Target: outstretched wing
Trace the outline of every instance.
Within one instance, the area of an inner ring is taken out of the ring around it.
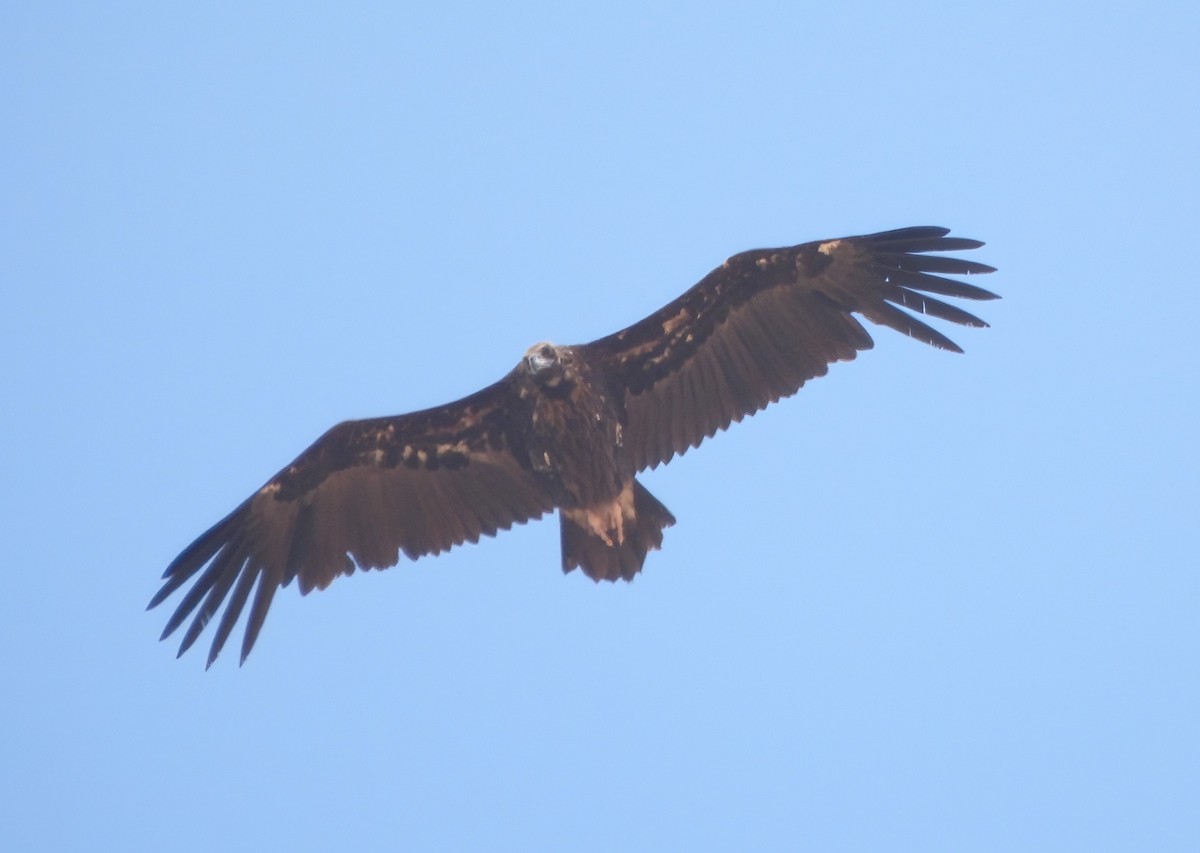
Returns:
[[[346,422],[334,427],[228,516],[199,537],[169,565],[163,585],[148,607],[156,606],[191,579],[196,578],[166,625],[164,639],[191,617],[178,654],[187,650],[226,601],[207,660],[215,661],[257,582],[240,654],[243,662],[254,645],[276,590],[298,578],[301,593],[327,586],[337,575],[395,565],[401,551],[412,558],[436,553],[540,516],[554,508],[551,498],[513,450],[508,420],[511,385],[508,377],[477,393],[450,405],[396,417]]]
[[[939,274],[987,274],[995,269],[975,261],[925,254],[982,247],[979,241],[947,236],[948,228],[915,227],[867,235],[736,254],[672,303],[629,328],[578,348],[625,396],[627,420],[624,439],[639,470],[658,465],[782,397],[795,393],[807,380],[825,374],[831,362],[854,359],[857,352],[874,346],[869,334],[852,315],[856,313],[936,347],[961,352],[955,343],[900,307],[967,326],[987,326],[981,319],[926,294],[981,300],[999,298],[990,292]]]

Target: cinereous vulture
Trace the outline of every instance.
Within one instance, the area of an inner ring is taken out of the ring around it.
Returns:
[[[212,664],[253,594],[241,650],[242,662],[252,649],[277,590],[297,579],[301,593],[326,588],[338,575],[393,566],[402,553],[415,560],[559,510],[563,571],[579,568],[595,581],[631,580],[641,569],[648,551],[659,548],[674,516],[636,480],[637,472],[657,466],[825,374],[831,362],[849,360],[874,344],[855,314],[936,347],[961,353],[961,349],[913,313],[968,326],[986,326],[976,317],[931,295],[987,301],[996,295],[947,276],[992,273],[987,265],[937,253],[976,249],[980,241],[949,236],[944,227],[911,228],[736,254],[671,303],[628,328],[583,345],[535,344],[501,380],[457,402],[400,416],[346,422],[335,426],[222,520],[201,535],[169,565],[152,608],[192,581],[162,633],[164,639],[191,617],[178,653],[186,651],[224,604],[207,659]]]

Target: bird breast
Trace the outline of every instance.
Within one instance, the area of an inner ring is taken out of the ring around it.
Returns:
[[[539,395],[532,409],[532,439],[530,449],[530,460],[535,471],[553,480],[559,489],[565,506],[587,506],[615,499],[633,473],[624,450],[621,425],[617,412],[604,395],[584,382],[575,382],[569,394],[558,396]]]

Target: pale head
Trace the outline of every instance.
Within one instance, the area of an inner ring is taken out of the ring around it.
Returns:
[[[530,376],[540,385],[544,387],[553,388],[559,385],[564,377],[567,363],[570,359],[566,348],[561,348],[549,342],[541,342],[529,348],[524,355],[523,363]]]

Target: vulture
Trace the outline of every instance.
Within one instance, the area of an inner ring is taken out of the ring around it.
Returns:
[[[326,587],[337,577],[443,551],[559,510],[563,572],[578,568],[595,581],[631,580],[641,570],[648,551],[658,549],[675,517],[635,477],[658,466],[826,373],[830,363],[851,360],[874,344],[855,314],[943,350],[963,351],[914,313],[976,328],[988,325],[979,318],[934,296],[989,301],[996,294],[946,275],[966,276],[994,272],[993,266],[942,254],[983,246],[939,227],[908,228],[735,254],[668,305],[627,328],[583,345],[535,344],[500,381],[458,401],[410,414],[339,423],[173,559],[150,609],[190,583],[162,632],[163,640],[190,619],[178,652],[186,652],[220,610],[207,661],[211,667],[246,606],[250,605],[241,648],[242,663],[255,644],[277,590],[296,580],[301,594]]]

